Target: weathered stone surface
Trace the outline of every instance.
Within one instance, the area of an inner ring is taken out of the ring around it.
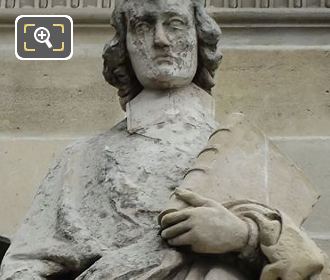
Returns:
[[[312,207],[316,202],[317,194],[303,174],[293,163],[280,154],[276,147],[272,145],[264,134],[246,121],[243,116],[236,115],[230,120],[225,121],[216,132],[212,134],[207,146],[199,155],[193,167],[189,170],[180,186],[176,191],[167,208],[160,216],[160,223],[164,229],[162,236],[172,245],[184,244],[190,239],[194,240],[192,251],[200,253],[224,253],[240,247],[243,231],[236,220],[237,217],[250,219],[259,226],[254,231],[249,228],[249,249],[254,248],[259,244],[263,253],[271,263],[263,267],[260,279],[269,279],[273,278],[293,279],[299,275],[298,279],[303,279],[321,271],[325,262],[323,254],[306,234],[298,228],[310,213]],[[183,228],[170,226],[183,217],[187,217],[180,227],[189,227],[191,223],[191,230],[173,239],[174,235]],[[208,213],[212,218],[212,224],[221,226],[217,231],[216,226],[200,235],[197,230],[211,228],[208,224]],[[203,219],[197,225],[192,223],[202,214]],[[229,218],[228,210],[238,216]],[[213,232],[221,231],[221,236],[213,236]],[[226,224],[236,229],[228,232]],[[201,213],[197,212],[198,207],[202,207]],[[273,210],[265,205],[270,206],[280,211]],[[216,219],[222,217],[220,221]],[[227,237],[233,235],[231,239]]]
[[[206,141],[212,130],[212,123],[208,122],[204,110],[200,111],[192,110],[193,116],[178,112],[173,122],[166,122],[162,125],[155,124],[150,129],[140,130],[133,134],[128,134],[125,121],[107,133],[83,143],[77,144],[67,151],[59,163],[53,168],[44,182],[27,220],[14,240],[12,250],[26,251],[28,256],[36,254],[43,256],[48,255],[50,250],[56,257],[54,263],[59,257],[62,263],[70,263],[74,258],[76,270],[83,273],[79,279],[102,279],[102,276],[118,276],[124,273],[128,277],[139,267],[142,273],[159,264],[165,251],[159,250],[162,246],[156,225],[157,214],[164,208],[170,194]],[[26,268],[33,275],[39,274],[37,268],[41,260],[12,262],[8,259],[9,266],[3,275],[9,275],[17,270],[17,277],[22,268]],[[187,107],[200,110],[202,107],[197,100],[184,93],[181,100],[182,104],[196,103]],[[42,268],[45,273],[56,273],[52,265]],[[67,229],[68,223],[73,224],[78,231]],[[55,232],[61,235],[60,241],[52,238]],[[162,111],[154,110],[153,116],[162,115]],[[178,254],[174,252],[175,259],[182,263]],[[171,100],[165,94],[162,99],[167,102]],[[94,264],[101,256],[105,256]],[[197,120],[194,116],[201,116]],[[75,240],[74,244],[69,240]]]
[[[78,135],[92,135],[104,131],[123,118],[123,113],[118,104],[118,100],[114,89],[108,86],[102,77],[102,59],[101,54],[104,43],[104,36],[101,42],[100,37],[93,35],[94,29],[88,30],[91,34],[85,37],[77,35],[74,39],[75,43],[74,57],[69,61],[38,61],[20,61],[15,58],[13,52],[14,48],[13,35],[14,30],[9,28],[0,40],[4,42],[0,49],[4,48],[4,53],[0,54],[1,63],[0,76],[0,83],[2,87],[0,101],[0,130],[2,134],[8,134],[20,136],[52,134],[77,136]],[[85,44],[88,37],[89,44]],[[75,32],[80,33],[78,28]]]
[[[220,121],[225,113],[242,111],[270,136],[330,136],[330,129],[328,123],[330,116],[330,88],[328,76],[329,51],[320,49],[306,50],[300,47],[307,46],[305,41],[290,41],[291,32],[283,34],[283,28],[277,33],[291,48],[284,44],[274,51],[273,46],[278,44],[273,41],[269,49],[258,49],[259,45],[265,47],[268,39],[261,39],[266,30],[251,31],[254,35],[234,29],[223,29],[224,59],[216,77],[216,88],[213,92],[216,100],[216,112]],[[14,55],[14,29],[1,27],[1,49],[0,58],[3,66],[0,70],[0,82],[2,86],[2,93],[0,97],[0,132],[21,135],[55,134],[90,135],[106,130],[121,119],[123,114],[119,107],[115,89],[108,86],[101,75],[102,67],[101,53],[105,39],[113,36],[113,31],[107,27],[80,27],[75,29],[75,43],[73,60],[66,62],[45,62],[39,63],[18,61]],[[321,45],[328,41],[329,35],[312,29],[308,31],[309,36],[307,42],[315,40],[314,44]],[[315,33],[319,34],[319,39],[315,39]],[[65,85],[58,81],[66,81]]]
[[[15,237],[1,267],[0,278],[5,280],[67,278],[80,280],[115,279],[212,279],[222,277],[237,279],[257,278],[266,279],[302,280],[319,275],[325,266],[325,257],[314,243],[298,226],[315,199],[315,193],[309,191],[295,166],[290,167],[280,154],[266,140],[263,134],[244,126],[244,122],[233,128],[234,136],[219,144],[228,157],[220,157],[220,162],[234,166],[225,172],[232,184],[222,184],[220,173],[197,166],[198,171],[209,171],[207,178],[216,182],[194,180],[190,183],[206,189],[198,193],[178,188],[174,193],[176,198],[187,204],[187,208],[168,211],[160,220],[160,229],[156,224],[155,218],[165,207],[170,193],[190,176],[191,172],[184,178],[197,156],[197,162],[206,150],[200,152],[207,142],[216,145],[217,132],[209,138],[217,125],[211,115],[212,111],[209,93],[214,85],[214,75],[222,56],[219,45],[220,31],[217,25],[207,14],[202,0],[162,1],[118,0],[113,19],[116,35],[106,46],[103,53],[104,63],[103,75],[108,82],[117,88],[122,108],[128,110],[128,118],[101,135],[79,142],[68,148],[43,181],[34,200],[33,205]],[[276,183],[285,186],[285,181],[296,181],[280,191],[285,197],[275,193]],[[287,201],[292,195],[303,204],[290,208]],[[260,187],[254,183],[254,178],[264,178]],[[217,154],[206,161],[217,163]],[[218,193],[214,188],[227,186]],[[207,193],[214,193],[211,198],[206,198]],[[180,251],[181,246],[187,246],[187,250]],[[152,121],[144,116],[147,111]],[[271,176],[265,171],[272,170]],[[149,104],[147,108],[140,103]]]
[[[317,203],[319,198],[319,194],[315,187],[311,183],[301,169],[299,169],[295,163],[287,158],[271,143],[267,143],[266,149],[268,149],[267,160],[265,168],[267,174],[266,187],[269,193],[269,199],[268,203],[276,209],[282,210],[286,214],[294,221],[299,225],[308,218],[311,213],[312,209]]]
[[[220,129],[212,136],[205,151],[199,155],[195,166],[186,176],[182,185],[190,189],[192,184],[195,191],[207,197],[223,203],[235,200],[249,200],[268,205],[285,213],[299,226],[309,215],[319,196],[317,192],[303,173],[294,163],[282,155],[262,131],[254,126],[242,115],[235,114],[220,125]],[[206,190],[205,185],[209,186]]]
[[[330,160],[329,156],[330,152],[330,140],[324,139],[305,140],[301,139],[291,140],[283,140],[274,141],[281,151],[292,159],[305,173],[313,184],[317,187],[321,197],[312,214],[304,225],[305,229],[313,234],[330,235],[330,226],[329,222],[330,210],[329,208],[330,192],[329,184],[330,180]]]
[[[73,140],[53,140],[43,139],[25,140],[6,138],[8,139],[0,139],[0,176],[1,180],[0,211],[0,235],[11,238],[17,230],[30,206],[36,190],[42,179],[46,175],[50,164],[60,153],[65,146]]]
[[[330,103],[329,82],[327,71],[330,60],[330,51],[299,51],[295,50],[258,52],[253,50],[238,50],[225,52],[224,62],[217,74],[216,93],[217,111],[219,118],[226,112],[241,112],[248,116],[250,120],[256,123],[269,136],[329,136]]]
[[[243,115],[241,116],[231,124],[226,125],[227,120],[222,124],[224,128],[213,135],[210,141],[210,150],[205,152],[204,159],[200,155],[200,162],[201,168],[206,168],[205,176],[210,177],[207,185],[216,184],[218,188],[210,188],[204,191],[198,189],[204,195],[222,202],[227,202],[234,199],[239,200],[254,200],[260,203],[266,204],[285,213],[290,216],[293,221],[299,226],[310,214],[312,207],[317,202],[318,194],[304,174],[297,167],[293,162],[284,157],[274,145],[273,146],[265,134],[246,120]],[[190,174],[186,175],[187,186],[197,179],[202,174],[198,174],[190,178]],[[201,183],[200,188],[206,184]]]
[[[330,239],[326,240],[328,239],[315,239],[315,241],[322,250],[329,256],[330,256]]]

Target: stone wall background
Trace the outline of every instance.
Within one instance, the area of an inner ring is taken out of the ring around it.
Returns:
[[[47,172],[49,166],[67,145],[78,138],[91,136],[108,129],[125,116],[117,102],[116,91],[103,80],[101,55],[104,42],[114,34],[108,22],[112,7],[111,2],[107,0],[0,0],[0,195],[0,236],[11,238],[28,209],[38,185]],[[225,114],[235,111],[243,112],[263,129],[280,149],[297,163],[320,191],[322,198],[305,226],[310,235],[330,254],[330,150],[330,11],[330,1],[324,0],[222,0],[206,1],[210,12],[223,28],[223,44],[224,60],[216,76],[217,83],[214,93],[217,104],[217,117],[220,122]],[[71,60],[58,62],[36,61],[18,61],[14,54],[14,30],[13,21],[17,15],[23,13],[71,14],[74,19],[74,55]]]

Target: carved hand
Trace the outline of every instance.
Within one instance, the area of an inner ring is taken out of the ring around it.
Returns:
[[[177,189],[174,194],[181,200],[191,206],[185,209],[167,214],[161,220],[162,231],[161,235],[163,239],[167,240],[169,245],[174,246],[190,246],[192,250],[197,253],[217,254],[221,254],[229,252],[238,252],[245,247],[248,241],[248,225],[243,221],[219,203],[213,200],[208,199],[188,190]]]

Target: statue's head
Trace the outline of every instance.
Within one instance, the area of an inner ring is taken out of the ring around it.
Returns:
[[[217,24],[206,12],[204,6],[204,0],[117,0],[115,10],[113,14],[113,24],[116,30],[116,35],[110,42],[105,45],[103,56],[104,60],[104,68],[103,73],[106,80],[112,85],[118,88],[121,105],[125,110],[125,105],[145,88],[152,89],[166,89],[183,87],[193,82],[209,93],[214,85],[213,79],[215,71],[218,67],[222,57],[219,44],[221,31]]]

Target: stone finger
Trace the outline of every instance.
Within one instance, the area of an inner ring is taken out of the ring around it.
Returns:
[[[184,246],[191,245],[192,243],[192,238],[191,231],[189,231],[185,233],[174,238],[168,240],[168,244],[172,246]]]
[[[164,229],[173,225],[181,222],[187,220],[190,216],[190,214],[188,210],[186,209],[184,210],[182,210],[170,213],[164,216],[161,221],[161,225],[162,229]]]
[[[214,203],[213,201],[187,189],[183,189],[177,188],[174,193],[177,197],[179,199],[194,207],[209,206],[213,205]]]
[[[170,239],[174,238],[179,235],[183,234],[191,230],[191,227],[187,221],[177,224],[172,226],[162,231],[161,235],[163,239]]]

